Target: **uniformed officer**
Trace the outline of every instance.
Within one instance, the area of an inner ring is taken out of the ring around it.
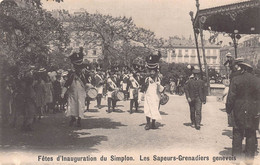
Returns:
[[[245,61],[237,64],[241,67],[241,74],[233,78],[230,85],[228,97],[227,96],[226,110],[228,114],[233,113],[234,117],[233,133],[232,148],[232,154],[240,160],[242,153],[242,142],[244,137],[246,137],[246,146],[245,148],[246,164],[253,164],[253,161],[255,153],[256,131],[258,128],[258,110],[259,108],[257,104],[259,104],[259,96],[260,90],[259,86],[260,84],[256,77],[255,77],[250,73],[253,69],[249,61]]]

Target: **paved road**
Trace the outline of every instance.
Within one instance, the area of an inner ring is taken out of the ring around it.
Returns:
[[[129,114],[129,101],[125,101],[118,102],[118,106],[115,112],[108,114],[106,111],[107,107],[98,110],[95,108],[96,102],[91,102],[91,111],[85,113],[86,119],[82,120],[82,128],[72,127],[68,127],[69,119],[65,118],[64,113],[52,114],[48,114],[41,120],[35,123],[33,132],[25,133],[21,131],[18,127],[13,129],[3,127],[1,131],[1,142],[2,154],[7,158],[11,158],[16,157],[18,162],[22,159],[26,158],[29,160],[37,162],[38,155],[53,155],[54,157],[61,154],[69,156],[75,155],[78,156],[85,156],[89,155],[98,159],[103,155],[110,159],[112,155],[117,155],[113,157],[133,157],[134,162],[128,161],[107,161],[106,164],[134,164],[173,164],[173,160],[160,162],[160,156],[175,157],[179,157],[174,163],[179,164],[212,164],[214,156],[224,156],[226,157],[231,155],[232,129],[227,126],[227,117],[225,112],[220,109],[225,106],[220,102],[214,101],[214,99],[203,106],[202,115],[202,126],[200,132],[190,126],[189,109],[184,96],[170,96],[169,102],[165,105],[161,107],[162,120],[155,123],[160,127],[155,130],[144,130],[145,122],[145,117],[143,113],[143,104],[140,105],[140,109],[138,113]],[[209,161],[184,161],[179,155],[199,158],[204,157],[209,157]],[[219,164],[229,164],[231,161],[218,161]],[[139,161],[145,157],[150,157],[148,162]],[[255,158],[260,162],[259,155]],[[98,164],[103,162],[91,162]],[[106,104],[104,99],[102,104]],[[5,159],[5,161],[10,161],[10,159]]]

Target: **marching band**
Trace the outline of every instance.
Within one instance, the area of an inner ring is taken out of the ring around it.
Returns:
[[[165,101],[164,87],[160,83],[161,78],[158,71],[160,55],[150,55],[147,59],[149,62],[147,66],[149,72],[143,74],[129,71],[123,72],[102,71],[100,67],[98,67],[92,71],[87,68],[83,65],[83,59],[81,53],[73,53],[70,57],[71,63],[73,64],[74,70],[69,74],[62,90],[61,96],[63,99],[66,92],[67,96],[67,105],[66,116],[72,117],[69,123],[70,127],[76,121],[76,126],[81,127],[81,120],[84,116],[84,112],[88,112],[90,103],[92,101],[97,100],[96,108],[101,109],[102,107],[101,101],[103,96],[105,96],[107,100],[107,113],[115,112],[118,101],[129,100],[130,102],[130,114],[133,114],[133,106],[137,113],[139,104],[142,99],[144,102],[144,110],[147,120],[146,131],[150,128],[155,129],[155,119],[161,119],[159,111],[160,104],[165,104],[168,100]],[[150,127],[147,119],[152,119],[152,126]]]

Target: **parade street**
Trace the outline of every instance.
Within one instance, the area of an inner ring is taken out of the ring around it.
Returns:
[[[202,126],[200,131],[190,126],[189,111],[185,96],[181,96],[171,95],[168,104],[161,106],[161,113],[163,120],[156,123],[159,129],[145,131],[145,117],[143,113],[143,107],[141,103],[139,112],[131,114],[129,112],[129,101],[123,101],[119,102],[115,112],[108,114],[105,106],[100,109],[95,108],[96,101],[91,101],[91,111],[85,113],[86,118],[82,120],[82,127],[68,127],[69,119],[66,119],[63,113],[52,114],[48,114],[39,121],[37,120],[34,126],[34,131],[30,132],[22,132],[19,127],[13,129],[5,128],[1,131],[2,147],[3,149],[1,154],[7,157],[13,154],[17,154],[22,153],[29,157],[35,154],[40,155],[58,155],[63,154],[69,156],[76,154],[79,156],[93,155],[91,156],[106,155],[109,160],[111,155],[122,156],[129,156],[134,157],[136,165],[142,162],[138,159],[143,159],[143,157],[148,156],[151,164],[167,163],[171,164],[172,162],[168,162],[154,161],[154,155],[163,156],[177,156],[181,155],[185,156],[208,156],[211,164],[214,156],[231,156],[232,139],[232,129],[227,124],[227,114],[222,109],[224,106],[222,102],[217,102],[215,97],[208,97],[208,103],[202,106]],[[231,161],[220,161],[220,164],[227,164]],[[259,155],[257,155],[255,162],[259,161]],[[35,161],[38,157],[30,157]],[[106,103],[104,99],[102,101],[103,105]],[[203,164],[203,161],[197,164]],[[179,160],[179,163],[184,163]]]

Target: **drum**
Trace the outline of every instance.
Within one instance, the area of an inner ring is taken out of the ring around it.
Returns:
[[[168,101],[169,100],[169,96],[167,94],[163,93],[162,92],[160,99],[160,103],[161,105],[165,105]]]
[[[112,95],[112,99],[116,100],[121,101],[124,99],[124,93],[121,91],[117,90],[113,92]]]
[[[97,97],[98,93],[98,91],[94,88],[93,87],[88,89],[87,88],[86,94],[88,95],[86,96],[92,99],[95,99]]]

